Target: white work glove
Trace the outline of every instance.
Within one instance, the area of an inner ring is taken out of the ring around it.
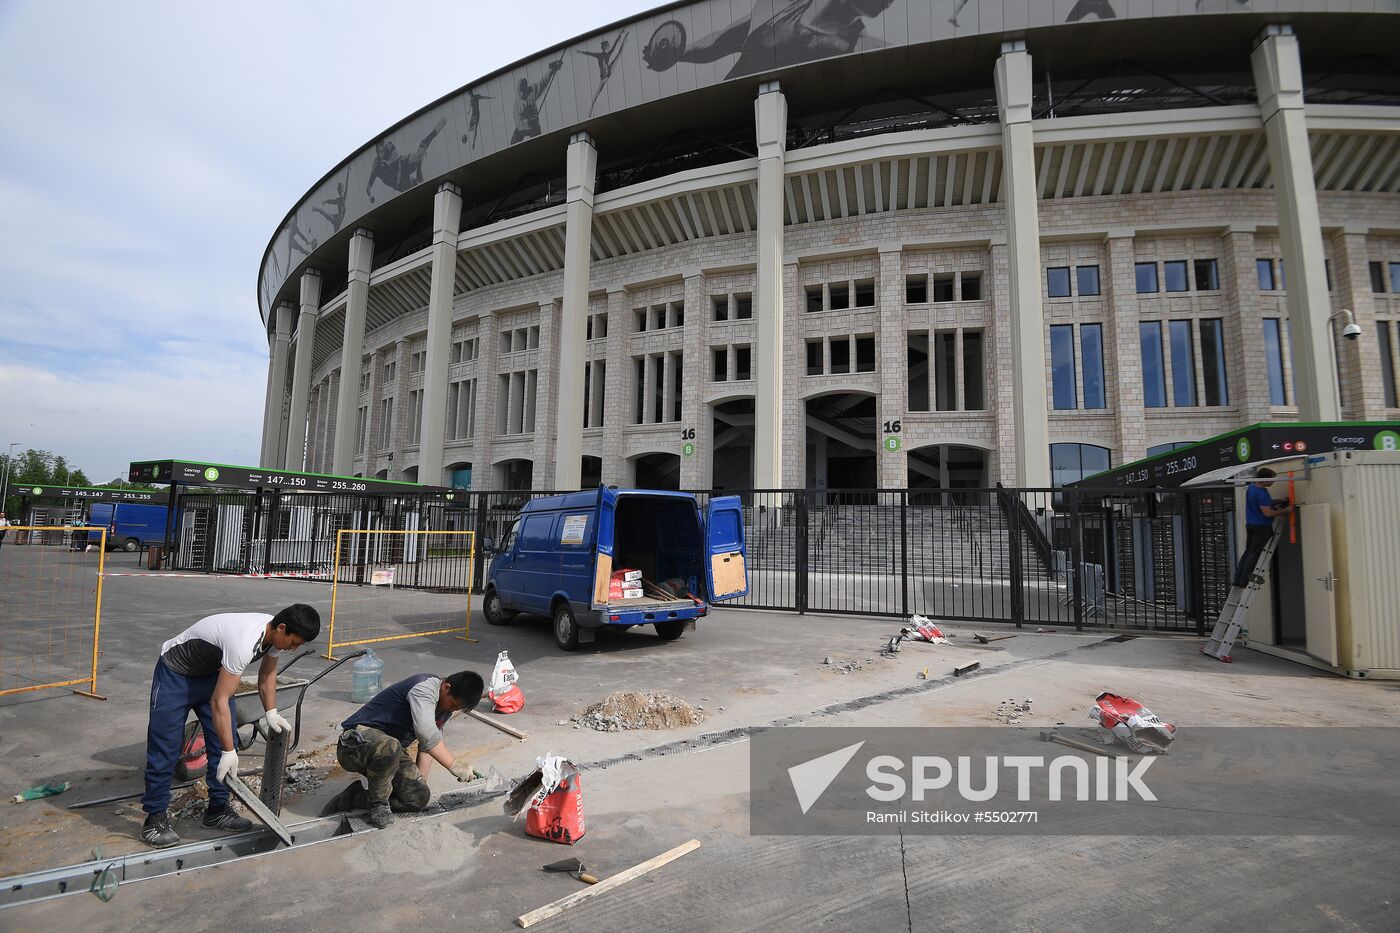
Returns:
[[[266,710],[265,715],[263,718],[266,729],[275,733],[281,733],[289,731],[291,728],[290,723],[274,707]]]
[[[459,782],[469,782],[475,779],[472,763],[458,758],[448,770],[457,778]]]
[[[237,776],[239,763],[239,758],[237,752],[230,750],[226,750],[222,752],[216,771],[216,779],[222,783],[230,774]]]

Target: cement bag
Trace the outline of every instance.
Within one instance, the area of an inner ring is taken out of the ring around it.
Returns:
[[[1095,704],[1089,711],[1089,716],[1100,724],[1100,739],[1106,745],[1118,740],[1132,750],[1141,754],[1166,754],[1175,737],[1176,726],[1162,720],[1134,699],[1108,692],[1097,695]]]
[[[948,644],[948,639],[934,623],[930,618],[917,614],[913,614],[910,619],[910,624],[904,631],[910,639],[937,644]]]
[[[540,767],[526,780],[521,790],[535,790],[524,807],[526,814],[526,834],[562,844],[572,845],[582,838],[586,830],[583,810],[580,773],[574,763],[564,758],[547,753],[536,761]]]
[[[503,650],[499,654],[492,675],[488,695],[492,702],[494,711],[503,714],[516,712],[523,708],[525,700],[523,693],[518,685],[519,676],[508,657],[508,652]]]

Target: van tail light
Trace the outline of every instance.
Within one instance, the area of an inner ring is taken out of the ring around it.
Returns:
[[[608,620],[615,622],[620,621],[620,614],[611,614]]]
[[[698,617],[703,617],[707,615],[708,607],[702,605],[699,609],[698,613]]]

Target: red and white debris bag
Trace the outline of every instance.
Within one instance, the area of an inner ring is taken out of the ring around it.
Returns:
[[[493,710],[498,713],[514,713],[523,708],[525,700],[523,692],[518,685],[519,676],[508,657],[508,652],[503,650],[499,654],[492,675],[488,694],[493,704]]]
[[[526,831],[528,835],[571,846],[582,838],[586,831],[582,799],[581,776],[576,766],[570,760],[548,754],[536,760],[540,766],[541,785],[526,806]]]
[[[919,640],[936,644],[948,644],[948,639],[934,623],[931,619],[918,614],[913,614],[910,619],[910,624],[904,631],[908,633],[907,637],[913,640]]]
[[[609,589],[609,600],[635,599],[643,597],[642,576],[642,571],[633,569],[620,569],[611,574]]]
[[[1166,754],[1175,738],[1176,726],[1162,720],[1136,700],[1109,692],[1097,695],[1095,705],[1089,710],[1089,716],[1100,724],[1100,739],[1105,745],[1120,741],[1133,751],[1143,754]]]

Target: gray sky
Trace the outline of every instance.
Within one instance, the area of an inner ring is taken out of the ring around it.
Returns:
[[[96,483],[124,474],[130,460],[171,457],[250,465],[258,459],[267,353],[254,295],[259,258],[276,225],[307,188],[350,152],[408,113],[492,70],[561,41],[657,5],[643,0],[517,0],[508,4],[299,0],[293,3],[249,0],[236,4],[43,0],[0,0],[0,452],[11,443],[62,453]]]

